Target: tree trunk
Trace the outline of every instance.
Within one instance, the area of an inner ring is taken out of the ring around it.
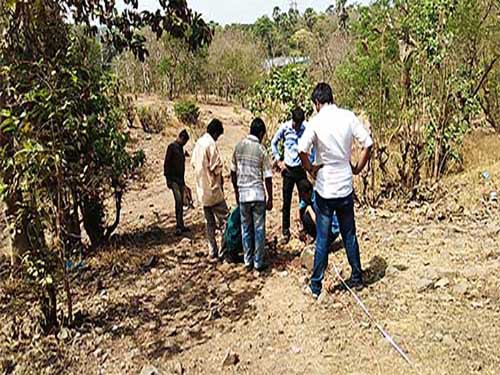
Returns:
[[[46,334],[50,334],[56,330],[58,326],[57,313],[57,294],[55,286],[52,284],[47,286],[45,292],[40,301],[43,319],[42,326],[43,329]]]
[[[9,254],[12,266],[18,266],[22,257],[29,249],[29,242],[26,230],[27,222],[25,218],[21,218],[20,222],[16,220],[17,206],[20,199],[19,194],[14,194],[6,198],[5,205],[5,216],[7,227],[9,234],[8,236],[9,240]]]
[[[104,235],[105,230],[103,224],[104,212],[104,208],[102,204],[98,198],[85,197],[81,205],[81,209],[83,218],[83,222],[85,230],[91,242],[93,248],[97,247],[101,242]]]

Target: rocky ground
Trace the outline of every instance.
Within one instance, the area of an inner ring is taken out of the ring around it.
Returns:
[[[489,193],[498,188],[494,181],[500,181],[500,141],[493,136],[473,137],[488,147],[482,154],[471,140],[465,172],[448,178],[441,184],[432,203],[399,204],[390,202],[377,209],[357,207],[359,239],[368,286],[358,294],[377,322],[388,331],[410,358],[411,364],[405,362],[365,315],[350,294],[335,291],[339,282],[331,268],[327,274],[325,292],[317,302],[303,294],[302,290],[311,260],[311,253],[301,254],[304,246],[296,239],[284,247],[275,244],[280,230],[280,178],[275,181],[275,209],[269,214],[267,223],[270,270],[263,275],[248,273],[239,265],[209,262],[204,239],[204,223],[199,208],[187,213],[187,222],[192,229],[192,237],[180,239],[173,236],[174,219],[172,199],[163,182],[162,163],[165,147],[173,136],[173,130],[159,136],[147,136],[137,129],[132,131],[136,146],[144,149],[148,158],[144,180],[136,183],[125,196],[123,222],[110,247],[87,258],[84,269],[75,272],[72,280],[76,315],[76,326],[63,329],[57,337],[41,337],[28,319],[35,311],[13,297],[23,293],[18,281],[3,277],[0,287],[0,315],[2,322],[0,345],[1,364],[5,373],[132,374],[232,374],[380,374],[469,374],[473,373],[496,374],[500,365],[500,219],[498,202],[489,201]],[[226,161],[235,144],[246,132],[249,114],[231,107],[203,106],[204,120],[216,114],[226,125],[226,133],[220,142]],[[348,277],[349,271],[344,252],[341,248],[329,258]],[[234,205],[233,191],[226,179],[228,202]],[[481,174],[485,169],[491,175],[487,181]],[[189,174],[188,183],[195,184]]]

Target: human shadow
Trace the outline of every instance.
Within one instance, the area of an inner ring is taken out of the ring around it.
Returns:
[[[126,247],[127,242],[121,243],[127,249],[121,249],[114,265],[99,265],[81,272],[75,283],[87,286],[81,289],[79,298],[101,298],[103,307],[98,309],[92,307],[88,311],[77,312],[74,327],[83,334],[93,332],[97,327],[101,332],[108,333],[114,341],[128,336],[140,341],[149,336],[148,344],[141,347],[149,359],[169,358],[185,350],[202,344],[210,340],[215,325],[217,331],[223,330],[234,322],[244,321],[249,318],[254,308],[251,302],[260,292],[268,275],[264,273],[259,275],[247,271],[240,265],[229,264],[210,260],[205,252],[205,242],[185,242],[159,250],[153,247],[166,242],[146,230],[146,235],[141,234],[139,242],[134,238],[134,246]],[[134,290],[131,297],[114,299],[118,295],[126,290]],[[148,259],[152,256],[158,258],[147,267]],[[117,264],[121,264],[120,272],[114,272],[113,268]],[[167,287],[158,288],[158,280]],[[140,255],[135,254],[138,247],[142,250]],[[144,282],[145,278],[151,278],[152,283]],[[108,290],[111,296],[107,299]],[[119,290],[117,294],[112,290]],[[203,231],[199,236],[204,236]]]
[[[376,283],[383,279],[386,275],[387,263],[385,259],[379,256],[375,256],[368,262],[368,267],[364,270],[363,274],[364,278],[364,284],[368,286]]]
[[[386,260],[379,256],[375,256],[368,262],[368,266],[363,272],[363,285],[366,287],[375,284],[384,278],[386,274],[387,264]],[[340,282],[334,286],[333,285],[332,291],[337,292],[343,292],[347,290],[343,282]],[[346,281],[349,286],[349,280],[346,280]]]
[[[175,236],[175,228],[167,228],[161,227],[157,224],[153,224],[146,227],[135,230],[131,232],[122,233],[113,235],[110,240],[109,246],[117,248],[122,247],[138,249],[155,247],[158,246],[168,246],[180,242],[184,237],[194,241],[203,238],[205,231],[205,227],[204,223],[200,222],[194,224],[190,227],[190,231],[181,236]]]

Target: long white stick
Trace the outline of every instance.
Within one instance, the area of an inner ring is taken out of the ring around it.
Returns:
[[[399,346],[394,340],[375,320],[372,316],[367,308],[361,300],[347,284],[340,274],[340,273],[335,264],[333,262],[333,266],[337,277],[348,291],[349,291],[363,311],[379,331],[382,335],[391,345],[402,357],[410,366],[414,367],[414,365],[407,355]]]

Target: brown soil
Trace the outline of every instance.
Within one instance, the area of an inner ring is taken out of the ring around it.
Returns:
[[[279,236],[281,219],[280,178],[275,179],[275,208],[268,216],[267,225],[271,270],[261,276],[244,271],[240,265],[213,263],[208,260],[204,236],[204,222],[199,208],[188,212],[186,221],[192,230],[192,237],[180,240],[173,235],[173,200],[164,183],[162,165],[165,148],[179,129],[175,126],[161,135],[146,136],[139,128],[131,130],[136,146],[143,149],[148,157],[143,179],[133,184],[125,197],[122,223],[110,247],[86,259],[86,269],[74,273],[73,286],[77,325],[56,337],[42,338],[28,322],[28,316],[36,313],[14,304],[14,293],[19,293],[19,283],[3,279],[0,294],[0,316],[3,323],[0,344],[0,365],[13,367],[13,373],[118,374],[139,374],[144,366],[155,366],[161,373],[210,374],[242,373],[247,374],[444,374],[498,373],[500,366],[500,219],[498,203],[487,201],[486,196],[500,178],[500,160],[484,150],[466,154],[466,172],[446,178],[440,185],[439,196],[434,203],[404,204],[389,202],[380,209],[357,207],[357,224],[363,263],[368,285],[359,295],[379,324],[385,328],[409,356],[414,366],[408,365],[379,333],[349,294],[336,292],[333,287],[338,283],[332,270],[328,271],[324,296],[317,302],[302,293],[306,271],[299,256],[303,246],[295,239],[287,247],[274,246],[274,238]],[[250,114],[232,106],[203,106],[203,122],[214,115],[224,121],[226,132],[221,141],[221,149],[227,161],[236,142],[246,134]],[[329,258],[348,276],[349,270],[344,251],[340,250]],[[489,147],[499,149],[500,141],[492,135],[480,139]],[[233,193],[226,171],[226,196],[230,205],[234,205]],[[492,181],[486,182],[480,175],[484,169],[490,172]],[[187,183],[195,185],[190,172]]]

